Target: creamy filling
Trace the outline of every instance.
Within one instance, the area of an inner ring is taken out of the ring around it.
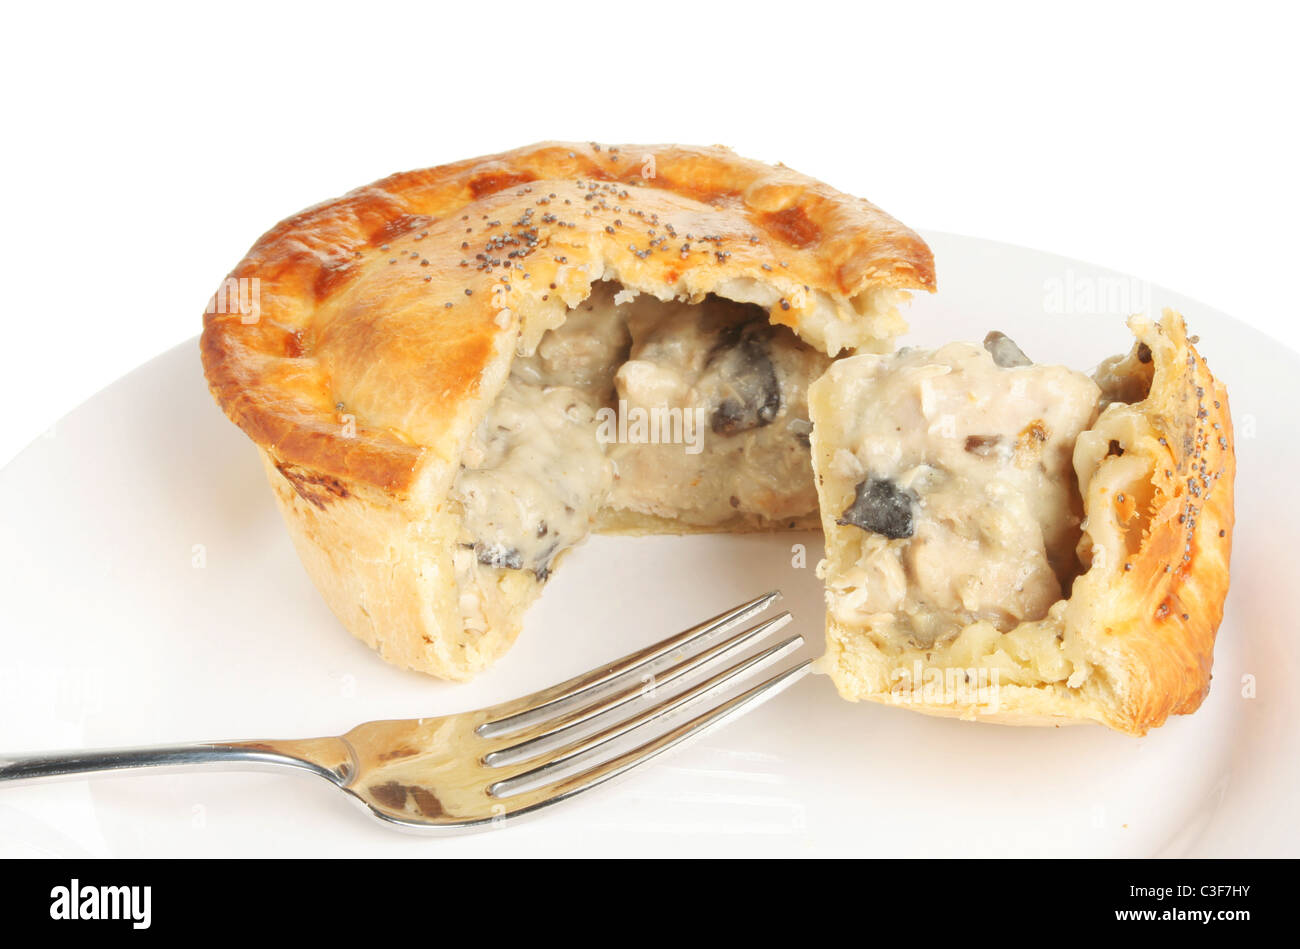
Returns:
[[[613,466],[594,435],[596,407],[586,392],[573,386],[532,386],[512,376],[470,445],[454,493],[464,508],[466,533],[461,545],[473,550],[478,563],[489,567],[531,571],[540,581],[546,579],[556,554],[584,537],[613,480]]]
[[[742,519],[780,521],[808,515],[818,508],[808,444],[807,387],[831,361],[801,342],[789,328],[772,326],[763,308],[710,297],[695,305],[630,293],[603,281],[561,326],[544,334],[533,354],[517,356],[503,390],[472,437],[451,494],[464,511],[455,559],[467,627],[483,629],[492,621],[485,601],[506,573],[523,571],[544,582],[557,556],[583,540],[602,511],[655,517],[707,528]]]
[[[626,414],[665,412],[694,432],[697,440],[621,441],[610,446],[617,473],[609,503],[612,508],[678,520],[699,526],[717,525],[747,514],[774,520],[799,517],[817,509],[808,444],[807,386],[829,365],[829,358],[801,343],[789,328],[771,325],[763,309],[715,298],[702,308],[682,303],[664,304],[642,296],[626,313],[631,336],[629,359],[618,370],[615,380],[619,411]]]
[[[836,364],[835,379],[840,404],[826,476],[836,479],[845,502],[836,522],[857,529],[830,571],[829,606],[841,622],[870,629],[874,638],[904,648],[928,648],[948,642],[964,629],[982,620],[1001,632],[1045,617],[1081,569],[1076,553],[1083,513],[1072,462],[1075,441],[1097,418],[1102,391],[1087,375],[1061,367],[1033,365],[1007,337],[991,333],[984,349],[958,342],[932,352],[904,350],[893,356],[860,356]]]

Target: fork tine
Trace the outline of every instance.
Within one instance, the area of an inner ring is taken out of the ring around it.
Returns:
[[[557,719],[547,719],[528,731],[511,733],[511,739],[519,739],[508,747],[493,750],[483,756],[483,763],[491,767],[500,767],[537,757],[561,745],[570,745],[577,729],[604,714],[647,695],[642,677],[632,678],[627,687],[594,704],[583,704]],[[790,612],[783,612],[775,617],[719,641],[682,661],[654,677],[652,687],[657,689],[690,674],[717,666],[722,658],[788,624],[792,618]]]
[[[676,651],[700,644],[734,627],[767,608],[782,595],[778,591],[772,591],[666,639],[566,681],[487,710],[492,718],[477,728],[480,737],[490,738],[518,731],[544,720],[559,716],[584,701],[589,701],[624,676],[657,668],[664,659]]]
[[[808,672],[815,660],[809,659],[797,664],[717,706],[637,747],[598,764],[591,768],[553,783],[522,792],[519,796],[531,796],[535,798],[513,812],[518,816],[559,802],[596,787],[622,775],[639,765],[650,761],[687,741],[704,735],[751,707],[770,699],[791,685]]]
[[[796,635],[735,664],[704,681],[643,711],[629,719],[611,726],[562,749],[559,757],[554,757],[535,767],[506,777],[490,785],[487,790],[492,796],[505,797],[525,785],[531,786],[546,783],[543,779],[595,755],[604,747],[635,730],[695,704],[712,695],[716,695],[725,683],[775,662],[803,644],[803,636]]]

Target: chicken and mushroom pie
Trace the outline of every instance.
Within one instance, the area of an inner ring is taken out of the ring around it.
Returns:
[[[840,351],[889,351],[904,327],[897,308],[909,292],[934,289],[931,252],[917,235],[867,202],[786,169],[743,159],[723,148],[547,144],[389,178],[298,214],[266,233],[231,274],[206,317],[201,349],[209,385],[222,408],[255,442],[302,561],[342,624],[391,662],[450,679],[470,678],[504,653],[519,632],[522,615],[565,553],[592,531],[632,532],[743,531],[814,527],[819,521],[809,448],[808,388]]]
[[[445,678],[466,680],[502,656],[559,560],[591,532],[756,531],[821,526],[826,534],[827,652],[822,664],[846,698],[901,702],[920,711],[1018,723],[1095,721],[1135,734],[1197,707],[1205,694],[1228,579],[1234,462],[1227,398],[1175,314],[1129,321],[1138,344],[1091,375],[1032,363],[1008,337],[889,355],[905,326],[897,309],[910,293],[935,289],[933,259],[922,239],[876,207],[790,170],[743,159],[723,148],[546,144],[388,178],[282,221],[255,244],[210,304],[201,345],[205,371],[216,401],[256,444],[302,562],[342,624],[391,662]]]

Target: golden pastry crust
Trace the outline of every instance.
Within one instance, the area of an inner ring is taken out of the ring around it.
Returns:
[[[604,279],[659,298],[701,300],[709,293],[761,306],[809,344],[831,353],[847,348],[888,349],[904,327],[895,307],[909,291],[934,289],[933,257],[920,237],[869,203],[787,169],[740,158],[725,148],[544,143],[501,154],[394,176],[304,211],[276,226],[255,244],[209,307],[201,343],[206,376],[216,401],[260,448],[274,493],[304,565],[342,624],[392,662],[447,678],[468,679],[504,653],[518,632],[521,612],[541,587],[528,571],[504,570],[498,582],[502,610],[483,631],[466,631],[451,551],[457,544],[458,513],[448,497],[467,442],[503,386],[516,352],[528,352]],[[617,532],[690,532],[685,525],[629,515],[605,518],[596,528]],[[229,304],[235,297],[253,299],[252,313]],[[755,522],[737,527],[774,530],[787,524]]]
[[[897,704],[925,713],[1012,724],[1041,725],[1093,721],[1139,736],[1174,715],[1195,712],[1208,692],[1215,639],[1228,587],[1233,517],[1234,445],[1227,393],[1188,337],[1182,317],[1168,310],[1159,322],[1135,316],[1129,324],[1138,340],[1129,355],[1102,363],[1096,378],[1110,404],[1075,446],[1074,462],[1086,514],[1081,550],[1090,562],[1065,599],[1054,606],[1045,619],[1022,625],[972,650],[958,638],[954,657],[935,660],[935,667],[1011,671],[991,704],[969,693],[924,695],[924,690],[897,688],[897,671],[918,660],[929,669],[931,657],[890,652],[879,647],[865,630],[828,617],[826,669],[844,697]],[[857,527],[836,524],[837,500],[822,494],[822,516],[829,550]],[[824,379],[810,396],[815,423],[819,412],[839,410]],[[814,428],[814,465],[826,466],[830,455],[820,452]]]
[[[257,322],[236,311],[207,313],[201,347],[210,390],[230,418],[278,460],[329,477],[400,492],[412,489],[426,451],[450,457],[479,394],[503,368],[517,335],[528,345],[587,294],[591,281],[613,271],[626,284],[665,296],[750,295],[808,341],[833,352],[844,347],[886,347],[903,328],[888,306],[877,312],[881,291],[934,290],[933,257],[919,236],[869,203],[787,169],[740,158],[725,148],[545,143],[506,153],[394,176],[294,215],[263,236],[227,279],[260,282]]]
[[[1228,590],[1234,509],[1235,447],[1227,392],[1187,335],[1183,319],[1168,310],[1161,321],[1131,320],[1139,343],[1124,361],[1103,366],[1101,379],[1143,376],[1148,367],[1154,372],[1148,396],[1130,408],[1149,424],[1149,430],[1138,429],[1137,444],[1120,443],[1150,461],[1145,483],[1155,489],[1147,512],[1135,509],[1132,492],[1108,485],[1106,467],[1123,459],[1104,455],[1097,461],[1085,500],[1088,512],[1087,531],[1094,539],[1117,534],[1130,555],[1095,574],[1091,571],[1077,582],[1066,622],[1089,633],[1089,643],[1118,700],[1104,709],[1104,722],[1120,730],[1140,735],[1164,722],[1170,714],[1188,714],[1198,709],[1209,689],[1214,644]],[[1132,431],[1125,418],[1101,419],[1097,428],[1097,442]],[[1076,454],[1076,466],[1095,463]]]

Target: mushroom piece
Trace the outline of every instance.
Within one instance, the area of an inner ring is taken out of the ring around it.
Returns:
[[[854,501],[836,521],[841,525],[851,525],[893,539],[909,538],[914,534],[913,493],[899,487],[889,479],[869,477],[856,485]]]
[[[1012,339],[999,331],[991,331],[985,337],[983,343],[984,348],[991,354],[996,365],[1002,368],[1012,368],[1032,365],[1032,362]]]

